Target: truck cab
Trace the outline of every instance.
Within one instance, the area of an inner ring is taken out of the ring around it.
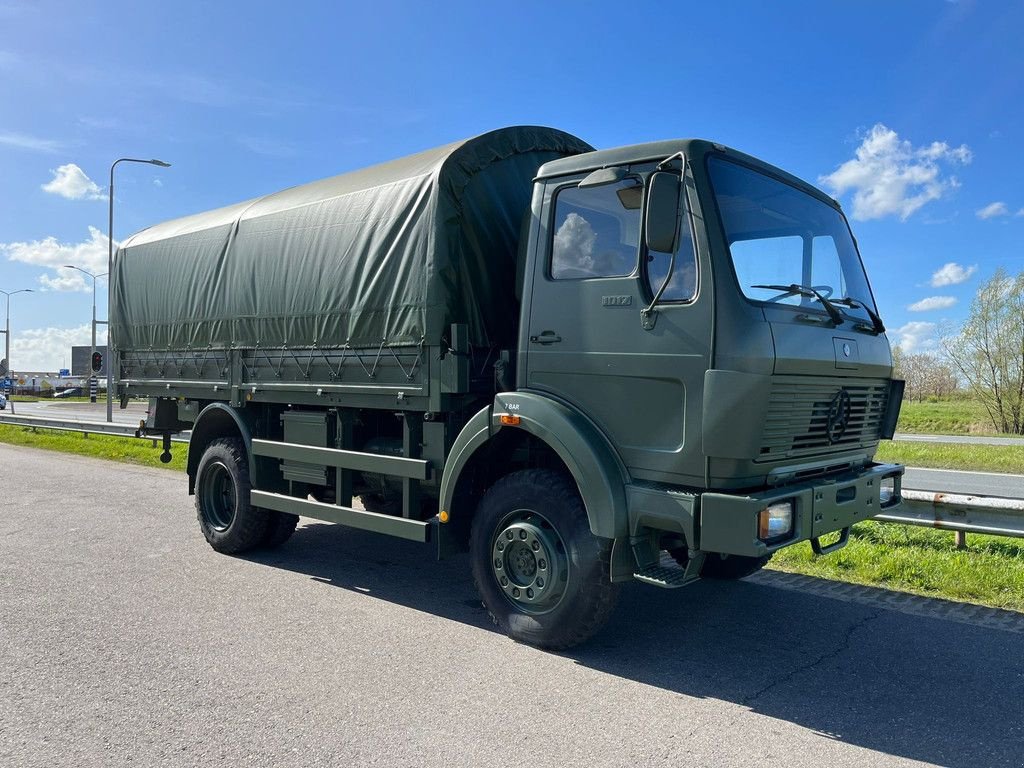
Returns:
[[[754,158],[704,140],[654,143],[578,155],[546,163],[538,172],[526,255],[516,389],[541,394],[585,415],[613,446],[636,497],[652,502],[659,488],[686,500],[681,529],[688,549],[760,561],[782,546],[808,538],[822,551],[821,535],[838,530],[842,545],[852,523],[898,502],[901,467],[872,464],[879,438],[891,437],[902,396],[902,382],[893,381],[890,350],[855,242],[838,203],[803,181]],[[658,530],[636,522],[648,514],[638,500],[628,514],[630,537]],[[638,558],[655,568],[658,546],[656,542],[636,549]]]

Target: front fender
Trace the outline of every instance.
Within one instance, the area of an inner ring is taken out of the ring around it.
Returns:
[[[446,463],[440,491],[440,510],[450,510],[459,476],[474,454],[502,429],[522,429],[551,447],[565,464],[576,483],[586,509],[591,530],[596,536],[615,538],[629,534],[625,487],[629,480],[628,473],[604,434],[583,414],[567,405],[542,394],[530,392],[498,393],[493,404],[473,416],[457,437]],[[500,420],[502,415],[519,416],[519,423],[514,426],[503,425]]]

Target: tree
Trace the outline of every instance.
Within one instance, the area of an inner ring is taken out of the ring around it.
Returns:
[[[957,390],[958,383],[955,371],[938,357],[931,353],[908,354],[898,346],[894,346],[892,351],[894,376],[905,381],[905,396],[907,400],[921,401],[930,396],[941,398],[948,396]]]
[[[958,334],[943,341],[946,355],[986,409],[994,427],[999,431],[1024,435],[1024,272],[1014,277],[1000,267],[990,280],[980,287],[972,303],[969,316]]]

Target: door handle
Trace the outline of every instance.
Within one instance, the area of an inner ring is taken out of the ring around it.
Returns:
[[[546,345],[562,341],[562,338],[553,331],[546,331],[538,335],[530,336],[530,342],[539,344]]]

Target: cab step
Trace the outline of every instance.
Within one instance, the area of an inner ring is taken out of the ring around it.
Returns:
[[[672,589],[683,587],[699,580],[702,567],[706,556],[704,552],[690,550],[685,567],[677,563],[675,559],[666,552],[661,552],[658,562],[635,571],[633,575],[636,580],[663,588]]]
[[[696,579],[688,577],[685,570],[677,565],[670,565],[656,564],[633,573],[634,579],[663,588],[672,589],[685,586]]]

